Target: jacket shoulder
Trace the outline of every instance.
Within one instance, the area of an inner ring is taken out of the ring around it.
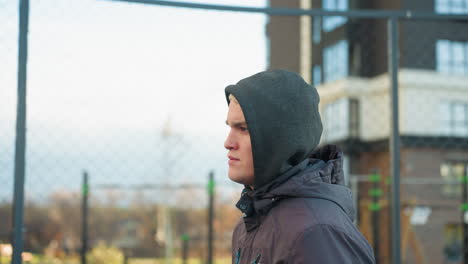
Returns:
[[[372,249],[364,237],[352,222],[350,217],[335,203],[326,199],[308,198],[293,198],[285,200],[275,208],[272,215],[276,220],[277,230],[286,230],[290,232],[288,250],[288,259],[295,263],[309,263],[313,262],[322,263],[375,263]],[[284,234],[288,232],[281,232]]]
[[[278,224],[287,228],[296,228],[300,230],[306,230],[316,225],[325,224],[335,225],[339,227],[348,225],[352,222],[348,215],[335,203],[328,200],[316,198],[287,198],[289,199],[282,200],[271,212],[274,218],[278,220]]]
[[[310,208],[306,199],[304,198],[290,198],[279,201],[277,205],[271,209],[260,225],[258,230],[256,242],[259,245],[254,245],[254,247],[263,247],[267,244],[278,245],[277,241],[281,241],[282,248],[289,247],[293,241],[308,229],[314,226],[325,222],[325,218],[321,216],[321,212],[331,215],[325,211],[319,212],[317,208]],[[239,231],[243,230],[243,227],[236,227]],[[243,232],[235,232],[240,235]]]
[[[372,248],[363,237],[355,236],[347,230],[342,230],[334,226],[326,224],[318,224],[304,231],[301,235],[297,237],[292,246],[287,260],[292,263],[310,263],[314,262],[321,263],[335,263],[368,264],[374,264],[375,262]]]

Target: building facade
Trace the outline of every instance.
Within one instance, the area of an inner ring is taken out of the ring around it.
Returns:
[[[462,188],[459,179],[468,174],[468,33],[468,21],[425,21],[408,19],[399,21],[399,118],[401,149],[402,202],[405,206],[402,219],[403,255],[410,263],[422,262],[419,252],[424,256],[424,263],[456,263],[458,257],[461,262],[461,236],[460,227],[462,216],[460,209]],[[390,158],[388,144],[390,132],[390,84],[388,72],[387,23],[386,19],[360,19],[341,17],[281,17],[271,16],[267,28],[269,47],[269,69],[286,68],[300,73],[305,80],[316,86],[321,97],[320,109],[324,127],[322,144],[337,144],[345,150],[345,170],[348,175],[365,175],[376,173],[382,175],[382,209],[380,221],[379,263],[386,263],[390,257],[389,227],[389,212],[384,203],[389,197]],[[351,9],[424,11],[442,14],[468,14],[468,0],[300,0],[288,1],[270,0],[270,7],[311,8],[346,11]],[[371,185],[361,178],[356,195],[360,205],[359,220],[361,224],[369,223],[369,213],[363,203],[371,199],[367,192]],[[414,213],[422,208],[429,208],[430,213],[425,221],[417,221]],[[369,228],[361,226],[364,233],[372,240]]]

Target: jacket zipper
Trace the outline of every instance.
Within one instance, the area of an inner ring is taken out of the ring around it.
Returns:
[[[235,264],[239,264],[240,263],[241,255],[241,249],[239,248],[236,253],[236,255]]]

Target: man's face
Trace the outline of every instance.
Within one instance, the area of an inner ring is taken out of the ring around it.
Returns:
[[[246,123],[244,115],[240,106],[237,102],[230,102],[226,123],[231,128],[223,146],[228,150],[229,150],[228,155],[229,170],[228,175],[231,180],[238,183],[253,186],[254,182],[254,173],[253,160],[250,136]]]

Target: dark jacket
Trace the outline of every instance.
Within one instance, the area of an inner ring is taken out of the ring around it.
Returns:
[[[343,185],[342,154],[335,146],[329,146],[316,150],[322,131],[322,125],[318,107],[320,99],[316,89],[305,82],[298,74],[283,70],[273,70],[258,73],[227,87],[224,91],[229,105],[229,94],[233,94],[241,106],[248,128],[252,149],[254,176],[253,190],[246,186],[237,205],[245,216],[236,227],[233,236],[233,263],[320,263],[374,263],[372,251],[367,242],[352,223],[354,212],[350,190]]]
[[[342,153],[334,146],[326,146],[310,156],[311,158],[293,168],[294,172],[280,176],[283,183],[279,183],[267,191],[260,191],[244,190],[242,197],[250,197],[241,199],[237,206],[242,207],[242,203],[252,202],[253,212],[238,223],[233,234],[232,245],[233,256],[232,263],[237,264],[266,263],[288,263],[349,264],[375,263],[372,249],[366,240],[353,224],[354,210],[350,189],[342,185],[343,176],[342,165]]]

